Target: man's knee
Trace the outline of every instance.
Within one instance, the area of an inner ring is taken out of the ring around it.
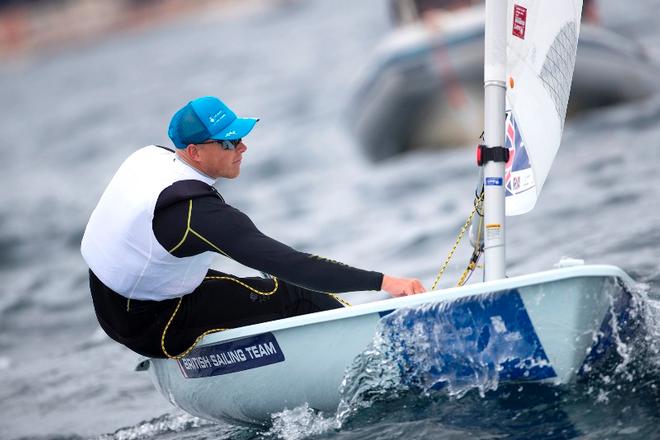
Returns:
[[[313,291],[291,284],[285,284],[286,296],[285,294],[286,302],[285,307],[287,316],[294,316],[339,308],[343,307],[342,303],[336,299],[331,295]]]

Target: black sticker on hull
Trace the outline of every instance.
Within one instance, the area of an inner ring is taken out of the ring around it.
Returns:
[[[228,342],[202,346],[193,349],[189,354],[177,361],[183,374],[187,378],[200,378],[233,373],[285,361],[284,355],[272,332]]]

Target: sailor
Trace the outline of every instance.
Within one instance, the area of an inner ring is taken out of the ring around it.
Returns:
[[[97,317],[101,326],[110,337],[142,355],[153,357],[178,357],[187,351],[203,334],[302,314],[343,307],[341,300],[331,294],[352,291],[383,290],[394,296],[410,295],[426,291],[419,280],[395,277],[352,267],[330,259],[298,251],[262,233],[246,214],[228,204],[214,186],[220,178],[231,179],[238,177],[247,146],[242,140],[254,127],[257,119],[239,117],[220,100],[214,97],[202,97],[188,103],[172,116],[168,133],[175,149],[152,145],[140,149],[128,157],[115,174],[90,217],[81,243],[81,252],[89,268],[90,288]],[[209,268],[219,254],[270,276],[241,278]]]

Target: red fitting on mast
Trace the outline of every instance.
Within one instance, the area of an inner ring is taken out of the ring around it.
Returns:
[[[477,162],[478,166],[483,166],[485,163],[493,161],[494,162],[502,162],[506,163],[509,159],[509,149],[500,146],[488,147],[486,145],[480,144],[477,148]]]

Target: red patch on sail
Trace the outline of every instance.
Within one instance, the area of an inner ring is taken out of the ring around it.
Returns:
[[[513,18],[513,23],[512,34],[517,37],[524,39],[526,26],[527,9],[519,5],[514,5]]]

